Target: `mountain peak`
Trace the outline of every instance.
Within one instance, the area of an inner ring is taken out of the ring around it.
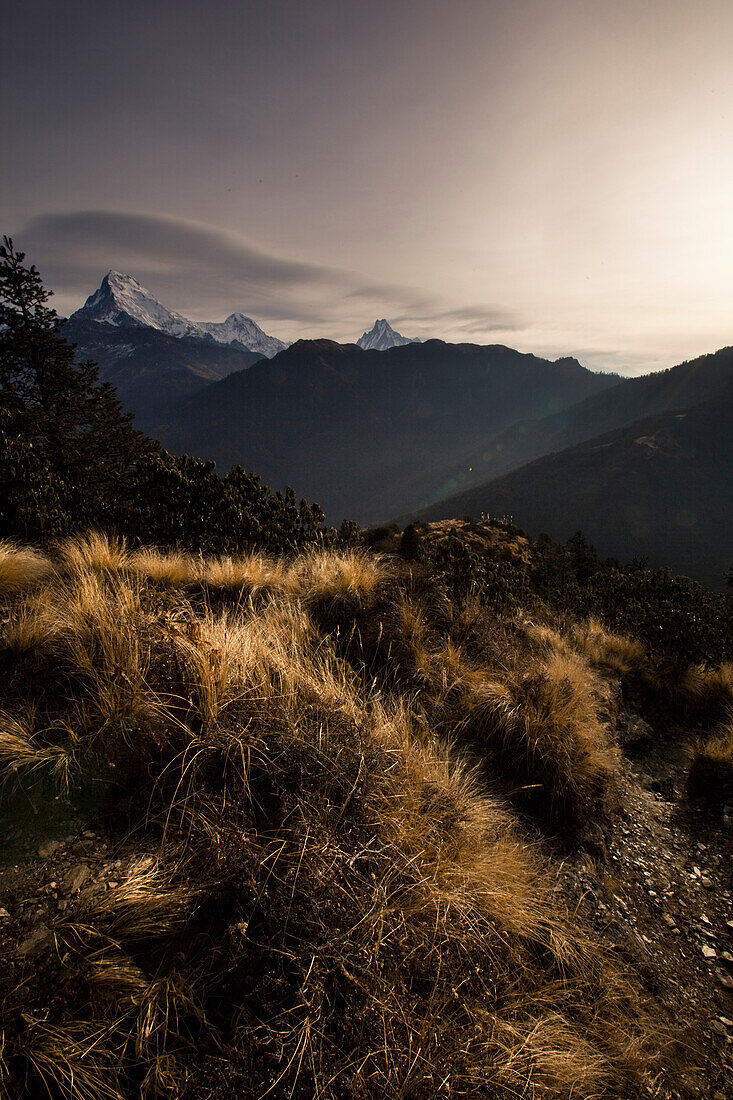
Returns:
[[[188,337],[229,345],[259,353],[270,359],[286,346],[282,341],[268,335],[250,318],[239,312],[233,313],[222,323],[193,322],[180,314],[167,308],[131,275],[111,269],[103,278],[99,287],[73,315],[74,320],[98,322],[118,327],[148,327],[177,338]]]
[[[119,283],[128,284],[133,283],[136,285],[140,285],[131,275],[120,272],[114,269],[110,269],[101,281],[108,284],[113,283]]]
[[[287,347],[284,342],[265,333],[255,321],[241,312],[233,312],[222,322],[201,322],[198,326],[205,338],[213,339],[220,343],[226,343],[242,347],[252,351],[257,351],[267,358],[271,358]]]
[[[385,318],[376,320],[370,331],[365,331],[357,342],[358,346],[364,350],[378,350],[383,351],[395,346],[401,346],[421,341],[416,338],[408,338],[395,331]]]

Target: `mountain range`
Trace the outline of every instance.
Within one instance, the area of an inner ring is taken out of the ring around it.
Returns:
[[[96,321],[80,319],[75,315],[64,324],[63,332],[64,338],[78,345],[77,356],[82,359],[93,359],[98,365],[101,379],[114,385],[125,408],[135,414],[137,426],[147,430],[174,404],[234,372],[244,370],[263,357],[256,352],[241,350],[233,346],[189,337],[176,337],[153,328],[139,325],[124,327]]]
[[[264,357],[273,356],[286,347],[285,343],[267,334],[251,319],[240,313],[233,313],[223,322],[193,322],[164,306],[132,276],[110,270],[100,286],[69,319],[64,326],[64,337],[77,344],[79,358],[97,361],[101,379],[114,385],[124,406],[135,414],[139,427],[148,428],[174,403],[197,392],[210,383],[247,368]]]
[[[99,287],[66,322],[64,336],[78,345],[79,357],[97,362],[101,379],[112,383],[126,408],[135,413],[138,425],[147,429],[178,401],[194,394],[210,383],[247,368],[262,358],[272,358],[288,346],[285,342],[264,332],[254,320],[239,312],[232,313],[222,322],[194,322],[165,306],[132,276],[111,270],[104,277]],[[380,350],[415,342],[399,334],[384,319],[376,321],[372,329],[360,338],[359,345]]]
[[[72,316],[71,320],[78,322],[95,322],[123,328],[138,327],[151,328],[170,336],[212,341],[259,354],[259,357],[271,358],[287,346],[283,341],[268,335],[250,318],[240,313],[233,313],[223,322],[193,322],[164,306],[132,276],[110,270],[104,277],[100,286]]]
[[[599,396],[592,396],[561,413],[537,421],[514,425],[494,443],[507,449],[491,453],[492,473],[508,467],[508,472],[429,505],[404,519],[434,520],[469,514],[476,516],[511,514],[515,522],[532,534],[544,532],[557,539],[565,539],[581,528],[604,553],[624,559],[642,555],[654,566],[669,565],[715,588],[722,587],[723,574],[733,560],[733,348],[726,348],[662,372],[625,381]],[[544,454],[530,462],[526,457],[544,448]]]
[[[642,554],[654,565],[669,564],[717,588],[733,559],[732,498],[733,348],[638,378],[591,372],[571,357],[552,361],[499,345],[451,344],[405,338],[382,318],[353,345],[303,339],[288,347],[239,312],[220,322],[193,322],[164,306],[132,277],[111,271],[64,327],[64,335],[78,344],[80,356],[98,361],[102,378],[114,384],[124,405],[136,414],[137,423],[171,450],[215,459],[222,471],[237,463],[257,472],[275,488],[288,484],[322,504],[331,523],[348,516],[362,523],[508,513],[532,535],[543,531],[560,540],[581,528],[601,552],[624,558]]]
[[[520,418],[537,417],[619,384],[615,376],[592,373],[571,358],[552,362],[499,345],[454,345],[435,340],[376,351],[322,340],[297,342],[270,361],[262,361],[209,387],[171,409],[168,417],[156,426],[155,433],[170,450],[214,458],[223,469],[237,462],[258,472],[271,485],[293,484],[303,495],[319,501],[333,521],[349,516],[363,523],[375,522],[439,498],[480,476],[469,471],[467,457],[479,443],[487,449],[495,437]]]

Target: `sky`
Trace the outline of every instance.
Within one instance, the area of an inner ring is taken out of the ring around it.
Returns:
[[[6,0],[4,18],[2,228],[40,269],[62,315],[80,306],[110,267],[133,275],[167,306],[196,320],[220,320],[235,310],[246,313],[284,341],[317,336],[352,342],[380,316],[408,336],[507,345],[551,357],[574,354],[588,367],[636,375],[733,344],[733,4],[728,0],[220,0],[128,0],[124,3]]]

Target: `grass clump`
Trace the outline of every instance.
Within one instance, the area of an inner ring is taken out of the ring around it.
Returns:
[[[693,746],[687,780],[687,788],[691,796],[714,806],[733,800],[733,714],[732,712],[708,741],[699,741]]]
[[[236,595],[263,592],[292,592],[294,587],[286,562],[271,558],[260,552],[252,552],[238,556],[223,555],[214,559],[207,560],[203,563],[200,574],[203,584],[213,592]]]
[[[361,619],[357,643],[367,670],[385,683],[408,683],[414,694],[413,708],[421,712],[424,722],[476,763],[489,785],[523,811],[530,813],[568,840],[577,839],[589,824],[609,817],[617,803],[618,756],[610,726],[611,696],[609,685],[578,650],[573,641],[552,629],[513,619],[500,619],[474,599],[460,605],[424,596],[390,597],[391,605]]]
[[[22,784],[39,773],[49,776],[57,787],[68,791],[69,775],[73,753],[70,749],[34,736],[29,728],[8,714],[0,713],[0,782],[7,783],[10,779]]]
[[[611,632],[597,619],[592,616],[583,622],[574,625],[571,632],[573,642],[579,651],[592,666],[626,677],[645,672],[648,667],[648,658],[645,648],[641,642],[633,638]]]
[[[91,1098],[170,1095],[369,1097],[510,1096],[608,1098],[639,1090],[645,1055],[643,1013],[633,988],[559,902],[539,851],[497,790],[540,782],[554,822],[601,796],[614,762],[598,716],[599,683],[581,655],[546,651],[516,626],[485,631],[487,610],[452,612],[445,602],[422,606],[406,588],[387,619],[382,602],[395,579],[383,563],[359,555],[323,554],[267,566],[298,583],[260,585],[261,600],[241,599],[238,586],[221,585],[210,604],[207,572],[222,561],[201,563],[202,586],[162,584],[128,558],[119,569],[94,567],[84,547],[31,599],[47,633],[37,648],[17,654],[13,683],[0,688],[5,720],[0,769],[20,783],[40,754],[71,753],[78,768],[67,794],[73,803],[86,783],[107,792],[116,884],[107,888],[95,870],[64,912],[53,915],[49,941],[32,959],[7,944],[8,965],[1,974],[6,1095],[56,1094]],[[17,717],[20,698],[35,711],[33,730]],[[121,797],[128,808],[124,829],[115,807]],[[339,615],[353,624],[348,643]]]
[[[385,561],[376,556],[357,550],[323,552],[315,551],[301,555],[292,566],[291,572],[297,592],[307,602],[317,604],[336,604],[340,602],[352,606],[371,603],[378,589],[389,578],[389,571]]]
[[[690,666],[681,677],[678,683],[676,693],[679,700],[693,714],[709,717],[719,715],[733,704],[733,662],[726,662],[717,667],[711,667],[704,664]]]
[[[163,552],[154,548],[141,548],[131,554],[127,563],[130,570],[150,582],[171,588],[184,587],[197,579],[198,575],[197,563],[191,556],[175,550]]]
[[[86,571],[99,573],[108,572],[113,573],[129,565],[129,556],[125,541],[110,536],[100,531],[90,530],[84,534],[70,537],[62,541],[57,548],[57,555],[62,569],[70,573],[77,573]]]
[[[463,698],[462,735],[488,755],[488,768],[509,778],[513,784],[512,795],[520,805],[572,833],[588,822],[606,818],[616,805],[615,782],[618,770],[617,755],[601,718],[602,692],[588,667],[577,656],[555,653],[530,668],[518,668],[501,677],[473,683]]]
[[[48,577],[53,568],[51,561],[44,555],[35,549],[27,547],[20,547],[3,539],[0,543],[0,597],[11,592],[37,585]]]

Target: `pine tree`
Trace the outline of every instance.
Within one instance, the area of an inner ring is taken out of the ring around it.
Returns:
[[[13,241],[5,236],[0,247],[0,420],[5,446],[0,468],[0,533],[42,538],[68,526],[102,522],[114,502],[115,483],[150,446],[143,436],[132,428],[132,416],[123,412],[112,386],[100,383],[96,365],[92,361],[76,362],[76,346],[63,339],[63,322],[47,303],[52,294],[44,288],[38,269],[24,265],[25,254],[14,250]]]
[[[89,526],[115,531],[135,542],[155,542],[213,553],[230,552],[257,545],[281,553],[334,538],[335,532],[323,529],[324,514],[317,504],[297,500],[293,489],[272,493],[257,475],[235,467],[221,478],[210,461],[168,454],[154,441],[133,430],[131,414],[124,413],[112,386],[99,382],[98,369],[92,361],[76,362],[76,345],[63,340],[63,322],[47,304],[50,296],[35,266],[24,266],[25,253],[15,251],[12,240],[6,236],[0,246],[0,537],[19,537],[26,541],[42,541]]]

